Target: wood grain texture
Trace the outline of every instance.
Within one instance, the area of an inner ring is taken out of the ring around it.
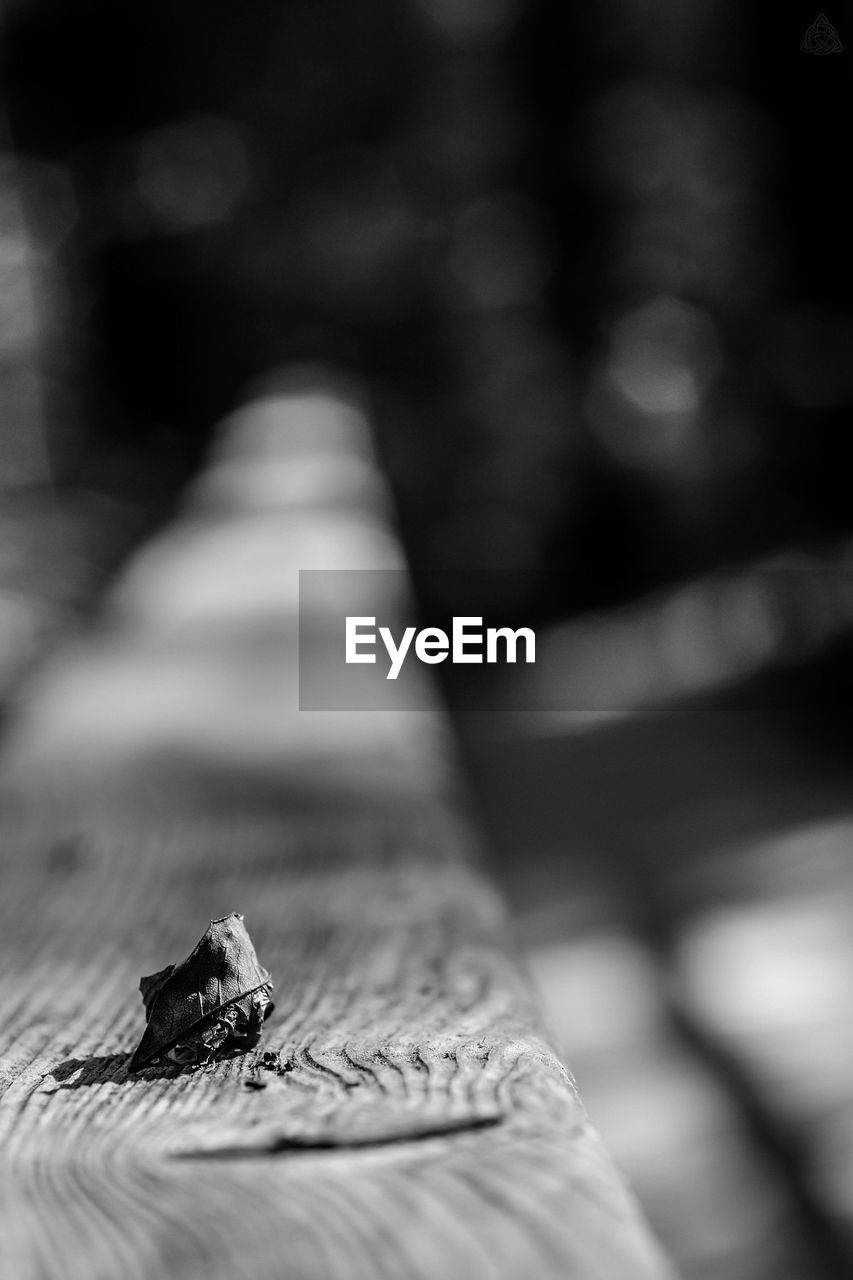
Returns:
[[[261,696],[274,665],[294,661],[279,644],[294,602],[283,596],[275,644],[266,644],[269,595],[263,623],[244,605],[231,632],[165,628],[155,607],[138,615],[133,633],[108,614],[99,635],[31,688],[5,756],[0,783],[3,892],[0,901],[0,1027],[0,1274],[13,1280],[112,1280],[116,1277],[292,1278],[431,1277],[465,1280],[535,1276],[594,1280],[649,1280],[670,1274],[584,1113],[571,1078],[542,1036],[530,994],[507,945],[507,917],[482,868],[476,835],[452,793],[452,746],[439,716],[315,717],[311,725],[282,703],[276,734],[249,749],[257,708],[243,678],[250,660]],[[262,963],[273,971],[277,1007],[259,1051],[201,1069],[150,1068],[129,1076],[127,1062],[144,1026],[138,978],[186,955],[211,917],[243,911]],[[230,724],[234,750],[210,744],[198,726]],[[197,680],[215,652],[201,721]],[[180,524],[172,534],[176,555],[185,544]],[[185,684],[164,679],[166,670],[186,673]]]

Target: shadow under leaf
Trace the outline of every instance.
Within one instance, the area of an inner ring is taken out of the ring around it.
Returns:
[[[71,1090],[109,1083],[125,1085],[136,1080],[149,1080],[161,1078],[173,1078],[181,1074],[184,1069],[176,1065],[148,1067],[132,1075],[127,1071],[132,1055],[127,1052],[65,1059],[46,1073],[45,1079],[51,1078],[57,1082],[57,1090]]]

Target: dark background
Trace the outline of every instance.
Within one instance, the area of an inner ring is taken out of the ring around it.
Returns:
[[[827,538],[847,529],[849,354],[850,198],[844,158],[851,89],[846,55],[808,56],[799,49],[812,9],[782,4],[769,16],[728,3],[563,5],[540,3],[309,4],[99,4],[26,3],[10,7],[2,50],[10,137],[20,156],[68,176],[78,212],[56,255],[71,292],[65,322],[76,343],[70,377],[81,405],[74,423],[60,393],[50,428],[53,483],[104,490],[159,516],[199,461],[211,424],[238,401],[252,379],[291,357],[330,360],[368,379],[378,405],[382,443],[413,567],[524,569],[531,585],[522,606],[542,618],[636,594],[652,585],[799,540]],[[607,386],[615,330],[627,314],[664,369],[714,363],[691,422],[675,424]],[[37,233],[38,190],[28,200]],[[679,337],[685,314],[698,333]]]

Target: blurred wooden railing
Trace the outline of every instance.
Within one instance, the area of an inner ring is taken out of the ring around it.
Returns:
[[[455,797],[454,746],[440,712],[300,713],[297,701],[297,570],[400,565],[362,409],[330,381],[303,379],[272,386],[225,424],[209,467],[174,524],[130,562],[91,634],[54,655],[24,691],[5,746],[0,781],[3,862],[0,1098],[0,1272],[17,1280],[173,1277],[404,1277],[638,1280],[671,1274],[589,1123],[572,1081],[542,1033],[529,991],[508,949],[508,918],[482,867],[476,834]],[[272,970],[277,1007],[259,1051],[203,1068],[152,1067],[130,1076],[127,1061],[144,1028],[138,978],[186,955],[211,917],[243,911],[263,964]]]

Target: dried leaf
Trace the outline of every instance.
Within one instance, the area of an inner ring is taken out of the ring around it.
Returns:
[[[128,1067],[131,1073],[161,1057],[187,1066],[255,1047],[261,1038],[263,1023],[274,1008],[269,995],[272,985],[269,972],[261,967],[241,915],[235,913],[212,921],[188,959],[176,966],[171,965],[139,981],[146,1012],[147,1027]]]
[[[139,988],[142,995],[146,1013],[146,1019],[150,1018],[151,1008],[160,990],[167,978],[171,975],[175,967],[172,963],[157,973],[140,979]]]

